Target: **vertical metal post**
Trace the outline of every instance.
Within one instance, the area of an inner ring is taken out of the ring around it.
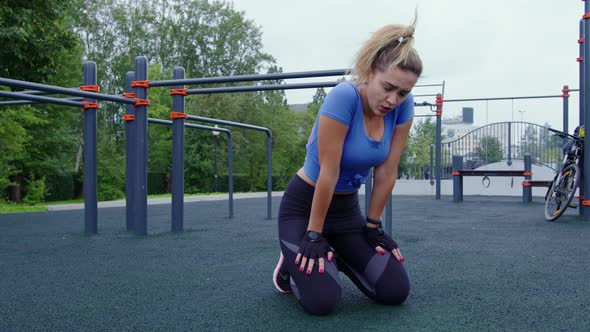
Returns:
[[[391,236],[392,234],[392,204],[393,198],[391,194],[390,194],[387,200],[385,214],[385,232]]]
[[[85,234],[97,234],[97,149],[97,108],[89,108],[84,110],[84,182],[83,186],[84,190],[84,203],[85,209],[84,213],[85,223]],[[95,62],[88,61],[83,64],[84,76],[83,81],[84,85],[97,85],[97,70]],[[96,103],[96,99],[85,98],[84,100],[89,102]]]
[[[434,180],[433,175],[434,174],[433,163],[434,163],[433,158],[434,145],[432,144],[430,144],[430,157],[429,174],[428,172],[429,177],[430,185],[433,185],[434,184]]]
[[[233,218],[234,213],[233,210],[233,143],[232,136],[231,132],[227,132],[228,136],[228,180],[229,202],[229,218]]]
[[[509,122],[508,125],[508,144],[507,148],[508,152],[507,161],[508,166],[511,166],[512,164],[512,160],[511,141],[512,133],[511,129],[513,122]]]
[[[184,138],[185,134],[184,127],[185,119],[181,116],[173,116],[172,133],[173,137],[172,146],[172,170],[171,179],[172,183],[171,232],[179,232],[183,231],[184,204]],[[174,113],[185,113],[185,96],[182,94],[173,94],[172,99],[172,108]],[[185,71],[183,67],[175,67],[173,70],[173,79],[185,79]],[[174,85],[172,89],[183,89],[185,85]]]
[[[368,214],[371,196],[372,190],[373,169],[374,168],[371,168],[365,182],[365,214]]]
[[[269,130],[267,133],[267,219],[272,219],[272,136]]]
[[[570,131],[568,131],[568,127],[569,115],[568,117],[569,111],[569,99],[570,95],[569,94],[570,90],[568,85],[564,85],[562,90],[563,106],[563,131],[567,133]]]
[[[135,234],[140,235],[147,235],[147,127],[147,114],[148,110],[146,105],[136,106],[135,125],[136,142],[135,143],[136,163],[134,185],[135,183],[134,202],[135,215],[134,226]],[[143,55],[135,58],[135,81],[144,81],[148,79],[147,66],[147,59]],[[147,100],[147,88],[135,85],[134,89],[135,97],[141,100]]]
[[[460,172],[463,168],[463,156],[457,156],[453,155],[452,158],[453,192],[453,202],[463,202],[463,178],[460,174]]]
[[[586,88],[585,62],[581,61],[584,55],[584,50],[586,46],[585,37],[585,20],[581,19],[579,26],[579,58],[578,57],[579,65],[579,125],[583,125],[585,122]],[[584,175],[586,171],[584,168],[584,160],[580,160],[579,165],[582,172],[582,180],[580,184],[579,191],[579,197],[585,197],[585,177]],[[583,212],[586,208],[583,205],[581,200],[578,205],[579,207],[579,215],[582,216]]]
[[[214,186],[213,190],[214,192],[218,192],[218,134],[215,133],[217,132],[213,132],[214,134]]]
[[[441,152],[442,148],[441,136],[442,128],[442,112],[443,100],[441,94],[437,94],[436,99],[436,153],[436,164],[435,168],[436,184],[436,199],[439,200],[441,195],[441,170],[442,156]]]
[[[135,107],[130,104],[126,104],[126,110],[124,119],[126,123],[125,125],[126,135],[126,230],[130,231],[134,229],[134,220],[135,216],[133,207],[135,186],[134,183],[134,176],[136,165],[135,152],[135,148],[134,144],[136,140],[134,132],[135,126],[134,115],[135,117]],[[133,96],[132,92],[131,83],[134,79],[134,72],[127,72],[126,77],[125,94],[129,93],[129,97]]]
[[[524,169],[525,173],[524,182],[528,182],[532,179],[532,175],[527,175],[532,172],[532,158],[530,154],[526,153],[524,157]],[[530,186],[523,186],[523,203],[526,204],[530,203],[532,200],[532,187]]]
[[[586,96],[585,93],[586,89],[585,68],[585,63],[583,60],[586,45],[585,38],[585,20],[581,19],[579,26],[580,30],[578,44],[579,42],[579,58],[577,59],[579,63],[579,125],[584,124],[585,120],[585,100]]]
[[[585,128],[590,128],[590,115],[586,114],[590,109],[590,99],[587,94],[587,90],[589,86],[588,80],[590,75],[588,75],[590,68],[590,43],[584,42],[582,61],[583,65],[584,81],[584,90],[579,91],[582,96],[583,94],[584,104],[584,124]],[[583,162],[582,181],[585,195],[586,188],[590,188],[590,176],[586,176],[590,174],[590,153],[584,153]],[[585,1],[585,13],[583,17],[584,20],[590,18],[590,1]],[[590,209],[584,206],[582,207],[584,220],[590,221]],[[586,20],[584,23],[584,40],[586,36],[590,36],[590,25]],[[590,147],[590,135],[585,135],[584,144],[585,147]],[[584,200],[588,200],[587,199],[584,195]]]

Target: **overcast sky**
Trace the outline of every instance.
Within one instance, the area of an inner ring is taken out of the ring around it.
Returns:
[[[461,0],[233,0],[234,6],[261,27],[264,51],[275,57],[279,66],[286,72],[347,68],[351,66],[354,54],[371,33],[384,25],[393,23],[408,24],[418,7],[418,22],[415,45],[424,63],[424,72],[418,84],[446,83],[445,99],[561,94],[562,85],[567,84],[572,88],[578,88],[578,46],[579,22],[584,12],[584,2],[577,0],[505,0],[485,1]],[[523,120],[541,124],[547,122],[556,128],[562,129],[562,99],[526,101],[484,102],[445,105],[443,116],[459,115],[462,106],[475,107],[475,121],[477,125],[501,121]],[[287,91],[289,104],[310,102],[315,90]],[[578,98],[575,92],[570,99],[570,132],[578,120]],[[413,94],[433,93],[440,92],[435,88],[415,88]],[[415,98],[419,101],[433,101],[433,98]],[[426,113],[427,109],[419,108],[417,114]]]

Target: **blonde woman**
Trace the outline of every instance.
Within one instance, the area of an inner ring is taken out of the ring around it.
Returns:
[[[307,153],[304,164],[290,182],[281,201],[278,224],[281,254],[273,276],[274,285],[281,293],[294,293],[301,306],[311,314],[323,315],[332,312],[341,298],[341,286],[338,270],[344,272],[365,295],[380,303],[394,305],[403,304],[410,291],[409,278],[403,265],[404,259],[395,241],[382,231],[380,217],[397,178],[399,160],[411,128],[414,112],[411,92],[422,72],[422,62],[413,46],[415,22],[409,26],[388,25],[375,32],[358,52],[353,68],[353,82],[343,82],[332,89],[325,99],[317,117],[306,147]],[[374,184],[367,217],[361,213],[357,191],[368,175],[371,167],[375,167]]]

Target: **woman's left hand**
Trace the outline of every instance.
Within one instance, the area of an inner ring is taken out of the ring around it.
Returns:
[[[400,251],[399,247],[396,242],[379,227],[373,227],[366,225],[365,227],[364,225],[366,238],[370,245],[374,247],[376,251],[383,255],[385,254],[385,250],[390,251],[393,256],[400,262],[404,262],[405,260]]]

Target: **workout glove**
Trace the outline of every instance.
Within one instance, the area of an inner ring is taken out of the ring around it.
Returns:
[[[320,233],[311,231],[307,231],[305,235],[300,244],[298,253],[300,253],[303,257],[307,257],[309,259],[313,259],[317,261],[318,258],[326,258],[328,252],[333,251],[325,238]]]
[[[374,248],[380,246],[386,250],[390,252],[398,247],[397,243],[388,235],[382,230],[381,226],[376,227],[372,228],[365,225],[365,235],[369,244]]]

